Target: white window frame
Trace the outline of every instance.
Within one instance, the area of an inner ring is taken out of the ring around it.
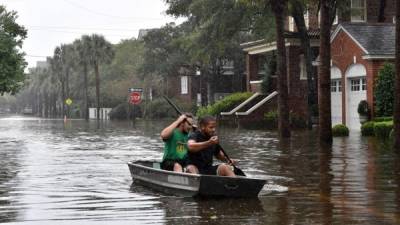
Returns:
[[[366,0],[351,0],[351,22],[366,22],[367,20],[367,13]],[[363,12],[363,15],[353,15],[353,9],[358,10]],[[352,6],[354,5],[353,1],[359,1],[364,6]]]
[[[305,54],[301,54],[300,56],[299,54],[299,60],[300,76],[300,80],[305,80],[307,79],[306,62],[304,55]]]
[[[181,76],[181,94],[188,94],[188,76]]]

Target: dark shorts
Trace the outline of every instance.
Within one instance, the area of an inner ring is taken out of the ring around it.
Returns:
[[[198,168],[200,174],[209,175],[217,175],[217,169],[219,165],[212,165],[214,166],[209,166],[201,168]]]
[[[175,160],[167,159],[162,162],[161,163],[161,169],[166,170],[173,171],[174,165],[175,163],[179,163],[182,167],[183,168],[185,168],[188,164],[188,160],[186,159],[177,159]]]

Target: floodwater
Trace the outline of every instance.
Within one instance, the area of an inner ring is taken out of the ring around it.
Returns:
[[[137,122],[134,126],[126,122],[87,123],[81,120],[64,121],[14,116],[8,117],[2,116],[0,120],[0,223],[23,224],[172,224],[280,224],[400,224],[400,158],[391,150],[372,138],[362,138],[358,132],[353,132],[349,138],[334,138],[333,148],[318,149],[315,132],[295,131],[290,141],[278,141],[276,132],[220,128],[221,143],[232,158],[240,159],[240,166],[249,176],[264,178],[268,181],[257,199],[202,199],[173,196],[158,193],[133,183],[126,162],[140,159],[161,160],[163,143],[158,134],[166,122]]]

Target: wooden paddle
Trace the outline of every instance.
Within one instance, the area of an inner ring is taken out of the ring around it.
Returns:
[[[220,144],[216,144],[223,153],[228,160],[230,162],[234,169],[234,173],[239,176],[246,176],[244,172],[239,168],[236,167],[233,163],[233,162],[225,151]],[[169,98],[164,95],[164,99],[174,108],[177,113],[177,114],[182,115],[183,113]],[[196,129],[196,127],[191,126],[194,128],[192,129]]]

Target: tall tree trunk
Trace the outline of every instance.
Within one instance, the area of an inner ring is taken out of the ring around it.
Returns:
[[[385,14],[386,0],[380,0],[379,3],[380,3],[379,6],[378,21],[376,22],[385,22]]]
[[[330,33],[331,29],[330,16],[330,9],[329,0],[320,0],[321,13],[320,44],[320,64],[318,72],[318,78],[319,76],[318,84],[319,118],[319,140],[324,143],[332,144],[332,135],[331,112],[331,103],[330,80],[330,60],[331,56],[330,51]]]
[[[85,63],[83,67],[84,77],[84,112],[85,120],[87,121],[89,120],[89,116],[88,101],[88,77],[87,64]]]
[[[312,129],[312,110],[315,103],[315,90],[313,80],[313,69],[312,65],[313,55],[310,43],[310,39],[307,32],[307,29],[304,18],[304,8],[301,2],[297,1],[293,1],[292,4],[293,8],[292,9],[292,15],[295,21],[298,32],[300,36],[300,39],[304,53],[304,58],[306,63],[307,83],[307,125],[308,129]]]
[[[278,129],[280,137],[290,137],[289,118],[288,95],[287,79],[286,58],[286,51],[284,33],[284,26],[285,12],[287,4],[287,0],[274,0],[273,5],[273,9],[275,17],[276,27],[277,58],[277,69],[278,78],[277,82],[278,90]]]
[[[62,96],[62,117],[64,118],[66,116],[66,112],[65,101],[66,100],[65,97],[66,97],[65,90],[65,84],[64,79],[61,80]]]
[[[69,69],[67,69],[66,72],[65,80],[66,94],[66,98],[70,98],[69,80]],[[69,119],[70,117],[70,105],[67,105],[66,108],[66,114]]]
[[[396,65],[395,86],[395,92],[394,94],[395,98],[394,113],[394,149],[398,152],[400,152],[400,2],[396,0],[396,35],[395,54],[396,58],[395,61]]]
[[[97,115],[97,120],[101,119],[100,118],[100,86],[99,69],[98,62],[95,62],[94,65],[96,81],[96,99]]]

